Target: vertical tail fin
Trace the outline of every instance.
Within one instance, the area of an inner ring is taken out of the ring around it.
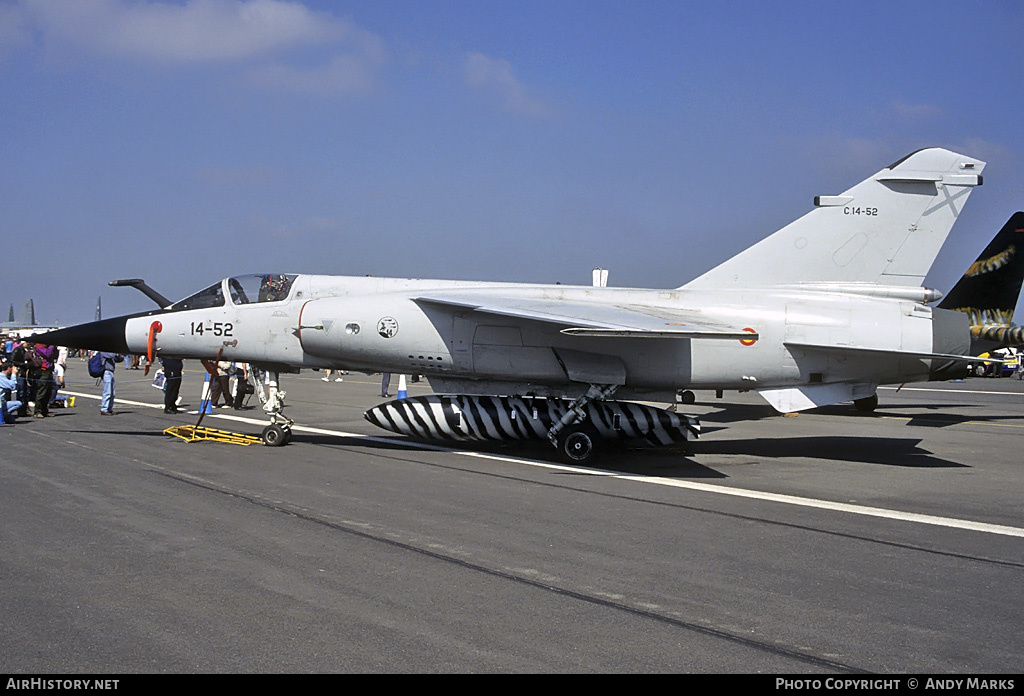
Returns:
[[[29,299],[24,306],[20,321],[27,326],[36,326],[36,320],[34,310],[34,303],[33,299]]]
[[[1024,345],[1024,328],[1012,325],[1013,316],[1024,279],[1024,212],[1015,212],[938,306],[967,314],[970,322],[973,342],[980,345],[978,352],[994,347],[998,344],[1018,346]]]
[[[839,195],[816,197],[814,210],[684,286],[693,288],[757,287],[809,282],[870,283],[904,286],[920,286],[973,188],[981,184],[985,163],[938,147],[914,152]]]

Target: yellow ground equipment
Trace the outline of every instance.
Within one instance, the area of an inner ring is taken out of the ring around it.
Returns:
[[[247,435],[212,428],[189,425],[169,427],[162,432],[180,438],[187,442],[208,441],[223,442],[247,446],[251,444],[263,442],[259,436]]]

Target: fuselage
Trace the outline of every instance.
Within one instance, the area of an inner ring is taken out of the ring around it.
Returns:
[[[437,391],[451,393],[572,395],[590,383],[620,383],[617,398],[638,397],[671,400],[679,389],[761,389],[848,382],[897,383],[928,380],[943,365],[911,354],[966,352],[970,338],[966,323],[926,304],[935,297],[923,289],[827,286],[819,285],[717,290],[677,289],[659,290],[362,277],[287,275],[287,291],[278,295],[254,290],[259,275],[227,279],[167,309],[128,318],[123,331],[129,352],[147,353],[152,332],[154,354],[181,357],[212,357],[274,366],[282,371],[328,367],[370,372],[385,371],[427,375]],[[437,290],[456,302],[461,292],[479,302],[481,297],[500,297],[507,306],[516,302],[628,307],[662,319],[667,327],[684,324],[687,317],[748,329],[757,340],[577,336],[560,332],[570,324],[476,311],[468,300],[465,309],[435,306],[421,300]],[[237,289],[248,284],[251,290],[240,298]]]

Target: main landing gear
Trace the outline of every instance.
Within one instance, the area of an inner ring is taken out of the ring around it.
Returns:
[[[614,393],[619,385],[606,385],[592,384],[584,395],[580,396],[571,403],[564,416],[552,425],[547,434],[548,439],[556,448],[565,461],[575,464],[587,464],[595,459],[602,447],[602,439],[593,426],[586,421],[587,417],[585,407],[591,400],[605,400]]]
[[[577,423],[567,427],[557,436],[555,444],[561,456],[570,463],[585,464],[591,462],[600,451],[601,439],[598,433],[588,423]]]

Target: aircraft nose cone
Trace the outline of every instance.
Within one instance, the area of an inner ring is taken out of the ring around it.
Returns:
[[[125,330],[128,317],[117,317],[56,330],[41,334],[31,336],[26,340],[37,343],[98,351],[102,351],[125,354],[129,352],[125,334]]]

